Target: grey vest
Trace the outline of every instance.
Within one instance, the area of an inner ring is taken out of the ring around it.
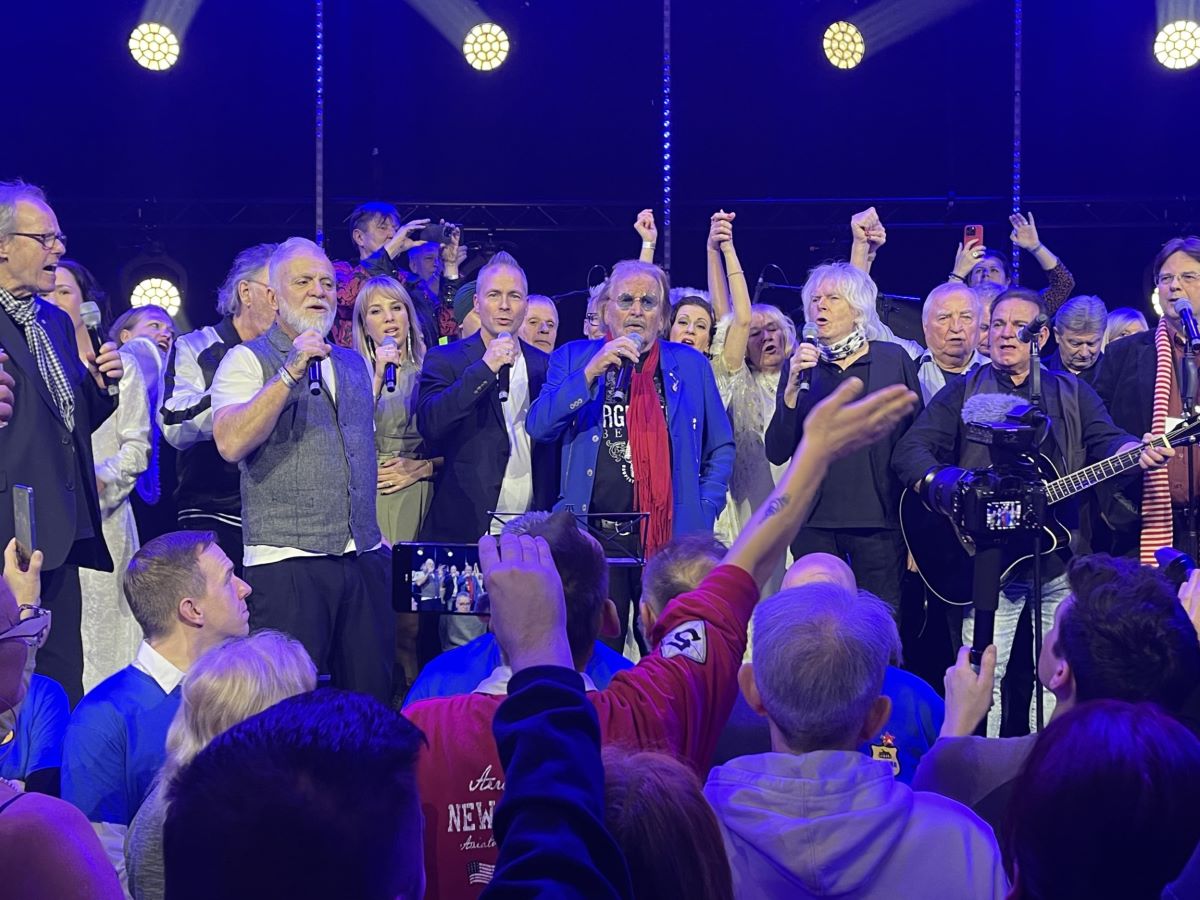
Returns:
[[[373,387],[365,364],[353,351],[334,346],[331,357],[337,382],[337,407],[325,390],[313,397],[305,385],[295,388],[266,441],[240,462],[243,533],[245,544],[292,548],[340,557],[352,536],[359,554],[369,550],[381,541],[376,515],[376,459],[373,429],[374,416]],[[276,323],[263,335],[245,344],[259,360],[265,380],[273,377],[293,345]]]

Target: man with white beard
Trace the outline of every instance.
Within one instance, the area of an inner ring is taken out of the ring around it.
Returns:
[[[320,671],[336,686],[373,695],[384,702],[391,700],[394,620],[391,602],[391,559],[377,525],[372,372],[358,353],[325,342],[337,309],[334,266],[319,247],[305,238],[292,238],[279,245],[269,260],[268,281],[278,305],[278,320],[265,334],[232,348],[222,360],[212,384],[213,436],[221,456],[240,465],[245,580],[254,589],[247,599],[252,629],[267,627],[282,630],[302,642]],[[320,378],[310,383],[310,362]]]

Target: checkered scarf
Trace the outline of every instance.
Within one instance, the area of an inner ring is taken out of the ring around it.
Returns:
[[[27,342],[36,359],[39,371],[54,398],[57,407],[68,429],[74,430],[74,393],[58,355],[36,314],[36,300],[34,296],[20,299],[0,288],[0,306],[25,332]]]

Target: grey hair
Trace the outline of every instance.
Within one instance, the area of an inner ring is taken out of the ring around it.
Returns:
[[[498,251],[480,269],[476,278],[476,285],[480,285],[486,276],[496,269],[504,267],[512,269],[519,273],[525,285],[525,291],[528,292],[528,279],[526,273],[514,257],[506,251]]]
[[[37,202],[49,206],[45,195],[42,189],[18,179],[13,181],[0,181],[0,236],[10,235],[15,225],[16,206],[19,201]]]
[[[284,296],[286,286],[279,281],[282,265],[293,256],[297,255],[303,252],[315,254],[328,259],[323,249],[311,240],[303,237],[291,237],[278,245],[272,253],[269,260],[269,283],[272,290],[280,297]]]
[[[1054,318],[1054,327],[1057,334],[1066,331],[1081,333],[1095,333],[1102,334],[1105,330],[1107,318],[1107,310],[1104,303],[1098,296],[1082,295],[1067,300],[1057,311]]]
[[[809,307],[821,282],[831,281],[836,292],[852,307],[855,324],[861,329],[868,340],[889,340],[889,334],[878,317],[876,306],[878,290],[874,282],[866,273],[846,262],[835,262],[818,266],[811,270],[802,291],[805,319],[808,320]]]
[[[218,290],[217,309],[222,316],[235,316],[240,312],[241,302],[238,289],[241,282],[254,279],[255,275],[267,273],[271,257],[280,245],[273,243],[262,243],[247,248],[238,253],[224,281]]]
[[[976,288],[964,283],[950,282],[945,282],[936,286],[928,295],[922,308],[922,326],[927,325],[933,313],[934,305],[945,297],[957,294],[963,294],[968,296],[977,321],[981,321],[984,313],[984,302],[980,293]]]
[[[1106,326],[1102,344],[1102,350],[1115,339],[1120,332],[1133,323],[1139,323],[1143,331],[1150,329],[1144,315],[1136,309],[1128,307],[1120,307],[1112,310],[1108,313]]]
[[[785,336],[785,346],[783,352],[785,356],[789,356],[795,351],[798,341],[796,327],[791,317],[785,314],[777,307],[771,304],[763,303],[751,305],[751,315],[760,314],[776,323]]]
[[[854,593],[829,582],[817,582],[779,592],[758,605],[753,616],[755,682],[766,711],[790,748],[798,753],[833,748],[855,737],[875,700],[881,695],[887,665],[900,639],[888,606],[868,592]]]

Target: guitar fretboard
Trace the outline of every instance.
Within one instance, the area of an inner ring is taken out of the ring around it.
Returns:
[[[1047,502],[1051,504],[1059,502],[1137,466],[1143,448],[1139,447],[1134,449],[1115,455],[1051,482],[1046,485]]]

